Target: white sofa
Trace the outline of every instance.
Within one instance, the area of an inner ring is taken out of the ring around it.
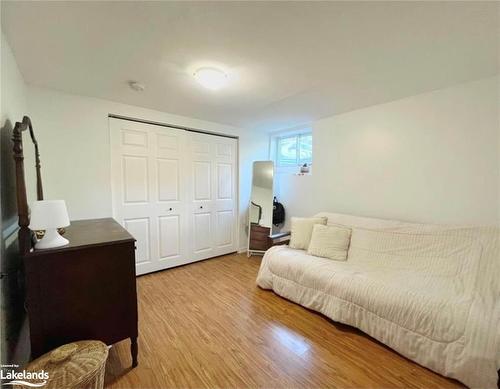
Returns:
[[[336,321],[356,327],[387,345],[408,358],[445,376],[452,377],[473,388],[497,388],[497,371],[500,367],[500,231],[497,227],[457,227],[415,224],[330,213],[321,213],[315,216],[327,216],[329,224],[346,226],[353,229],[346,262],[311,256],[302,250],[291,249],[287,246],[276,246],[267,251],[263,258],[256,282],[263,289],[271,289],[279,295],[323,314]]]

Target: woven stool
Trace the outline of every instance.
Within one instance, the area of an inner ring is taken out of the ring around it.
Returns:
[[[25,371],[35,372],[45,370],[49,375],[47,382],[42,389],[103,389],[104,381],[105,366],[108,354],[108,349],[106,345],[99,341],[80,341],[64,345],[34,360],[26,366]],[[17,389],[27,389],[22,386],[13,386]]]

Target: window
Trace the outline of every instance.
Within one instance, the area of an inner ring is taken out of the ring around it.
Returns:
[[[303,134],[286,135],[276,138],[276,165],[282,167],[291,167],[305,164],[312,165],[312,133],[301,133]]]

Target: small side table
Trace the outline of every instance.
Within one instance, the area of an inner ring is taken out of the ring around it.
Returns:
[[[256,235],[256,238],[249,238],[249,246],[247,252],[247,256],[249,257],[254,254],[259,255],[263,255],[267,249],[273,246],[280,245],[284,245],[289,243],[291,232],[282,232],[272,233],[267,235],[265,235],[260,238],[258,233],[252,235]],[[271,231],[268,227],[266,231]],[[252,234],[252,230],[250,233]]]
[[[104,377],[106,361],[108,356],[108,347],[103,343],[99,341],[79,341],[61,346],[52,351],[45,354],[29,363],[25,368],[26,371],[33,372],[41,372],[42,370],[48,373],[47,383],[41,387],[45,389],[102,389],[104,385]],[[20,389],[26,389],[26,386],[15,386],[13,388]],[[33,380],[33,383],[39,383],[41,380]]]

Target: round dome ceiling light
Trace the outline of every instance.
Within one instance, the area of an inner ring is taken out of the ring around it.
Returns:
[[[218,90],[223,88],[228,85],[229,81],[227,74],[220,70],[213,68],[208,67],[204,67],[199,69],[194,72],[194,76],[198,83],[199,83],[204,87],[211,90]]]

